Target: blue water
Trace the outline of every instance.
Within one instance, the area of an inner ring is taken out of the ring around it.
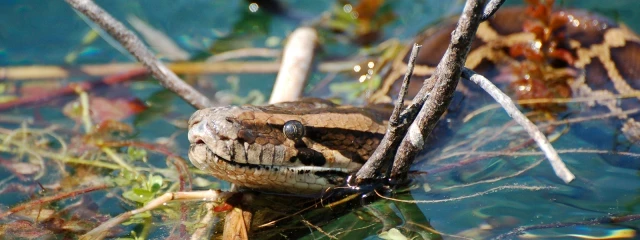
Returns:
[[[575,222],[611,215],[640,214],[638,191],[640,187],[638,172],[640,161],[637,156],[623,156],[610,152],[640,153],[637,145],[619,146],[616,141],[624,142],[624,137],[618,133],[620,122],[613,120],[597,120],[569,127],[561,126],[552,132],[560,136],[553,144],[558,150],[571,151],[560,155],[578,178],[570,184],[565,184],[554,175],[550,166],[543,156],[497,156],[445,169],[453,164],[468,161],[478,155],[457,155],[448,158],[442,157],[456,152],[473,151],[499,151],[522,142],[527,138],[517,127],[503,128],[511,120],[500,110],[495,110],[475,118],[447,136],[436,136],[431,150],[412,168],[417,171],[436,172],[413,177],[415,189],[411,193],[415,200],[433,201],[460,197],[464,199],[432,203],[418,203],[417,207],[435,230],[445,234],[445,238],[454,238],[450,235],[480,238],[494,237],[521,226],[565,222]],[[283,1],[292,12],[292,16],[279,16],[260,18],[254,23],[261,28],[242,22],[252,18],[246,16],[246,1],[196,1],[144,0],[140,1],[106,0],[97,2],[118,19],[123,20],[129,15],[134,15],[170,36],[179,46],[193,56],[204,55],[212,45],[231,48],[267,46],[281,48],[283,39],[301,23],[313,21],[334,5],[334,1]],[[121,52],[101,38],[83,46],[82,39],[91,28],[62,1],[34,0],[22,1],[0,0],[0,66],[48,65],[71,66],[86,64],[134,61],[129,55]],[[441,18],[461,11],[460,1],[429,1],[425,3],[410,1],[396,1],[390,4],[397,18],[386,26],[382,35],[383,39],[395,37],[407,41],[427,25]],[[194,109],[177,98],[171,98],[164,113],[152,118],[137,126],[137,139],[151,141],[174,135],[176,140],[174,150],[185,158],[188,147],[185,130],[171,125],[171,121],[184,121]],[[627,24],[633,30],[640,33],[640,17],[633,11],[640,6],[635,0],[609,1],[558,1],[560,5],[590,9]],[[201,81],[211,81],[215,87],[205,89],[213,93],[212,88],[229,92],[233,84],[228,82],[230,78],[238,78],[239,90],[232,92],[244,97],[255,88],[267,96],[275,74],[226,74],[200,77]],[[4,116],[31,118],[37,113],[41,126],[54,123],[70,128],[78,125],[59,113],[59,103],[52,105],[29,106],[0,112]],[[569,237],[565,234],[606,235],[621,229],[637,229],[638,221],[616,224],[605,224],[588,227],[572,227],[532,231],[528,233],[544,236]],[[318,58],[347,57],[357,53],[358,47],[328,41],[326,49]],[[129,85],[129,95],[146,101],[162,88],[152,82],[142,82]],[[11,206],[28,199],[27,195],[4,197],[0,202],[4,206]],[[540,164],[525,172],[499,181],[466,186],[462,185],[513,175],[533,164]],[[310,76],[312,83],[320,82],[327,74],[315,72]],[[465,196],[505,186],[510,189],[495,191],[469,198]],[[14,129],[18,127],[17,123],[0,122],[0,127]],[[487,140],[497,131],[505,132],[487,145]],[[246,36],[232,39],[231,43],[221,41],[235,34]],[[521,152],[538,151],[534,144],[524,148]],[[77,52],[77,58],[70,61],[64,59],[72,52]],[[157,156],[149,160],[161,165],[165,160]],[[365,234],[376,239],[376,227]],[[268,45],[268,39],[278,39],[276,46]],[[9,177],[9,172],[1,171],[0,180]],[[110,214],[117,214],[121,208],[109,209]],[[137,120],[135,116],[124,121],[131,123]],[[574,153],[578,150],[592,150],[586,153]],[[75,81],[87,78],[82,76],[70,80]],[[349,76],[337,76],[344,81]],[[398,228],[408,225],[399,222]],[[12,157],[3,153],[4,158]],[[61,102],[73,100],[65,98]]]

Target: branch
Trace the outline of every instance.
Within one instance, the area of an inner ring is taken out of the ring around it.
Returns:
[[[560,158],[558,154],[543,133],[523,114],[517,108],[510,98],[483,76],[469,69],[463,68],[462,77],[470,80],[477,84],[494,98],[517,123],[521,125],[534,140],[545,154],[554,169],[556,175],[566,183],[571,182],[575,177],[567,168]]]
[[[282,102],[299,100],[301,97],[308,78],[309,72],[312,66],[316,43],[318,37],[315,29],[307,27],[302,27],[295,30],[289,37],[283,53],[283,60],[275,82],[269,102],[270,104]]]
[[[85,15],[108,33],[119,42],[139,61],[145,66],[160,83],[164,87],[174,92],[186,101],[186,102],[199,109],[208,107],[212,105],[208,98],[201,94],[192,87],[179,78],[161,62],[156,58],[152,52],[148,50],[142,42],[134,33],[130,31],[120,22],[115,19],[92,1],[90,0],[64,0],[68,3],[77,11]]]
[[[402,141],[395,157],[391,174],[392,178],[401,180],[405,178],[407,173],[417,154],[422,150],[425,140],[433,129],[441,116],[446,110],[452,98],[462,71],[463,66],[478,27],[482,19],[485,0],[468,0],[465,5],[463,12],[459,20],[456,28],[452,33],[451,43],[437,67],[433,76],[425,81],[423,86],[409,108],[403,114],[406,119],[412,119],[417,109],[421,109]],[[429,102],[425,102],[428,98]]]
[[[499,8],[504,2],[506,0],[490,0],[489,4],[488,2],[484,10],[481,20],[484,21],[491,17]]]
[[[390,162],[395,152],[393,150],[397,148],[402,138],[406,132],[406,128],[403,131],[400,117],[401,107],[404,106],[404,99],[406,94],[410,79],[412,75],[418,53],[421,47],[422,46],[414,43],[409,60],[407,71],[403,79],[402,87],[387,127],[387,131],[379,145],[371,156],[356,174],[357,183],[361,183],[365,179],[370,179],[374,177],[375,173],[379,171],[383,163]]]

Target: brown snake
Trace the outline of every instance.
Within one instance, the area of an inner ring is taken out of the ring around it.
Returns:
[[[326,188],[342,184],[346,176],[360,168],[377,146],[386,129],[385,115],[369,109],[335,105],[320,101],[303,101],[265,106],[224,107],[204,109],[195,112],[189,121],[190,160],[197,167],[219,178],[233,183],[241,187],[277,192],[309,194],[319,192]],[[558,13],[569,20],[563,30],[568,42],[568,50],[575,60],[572,65],[560,69],[569,69],[568,73],[560,71],[560,75],[573,75],[561,84],[568,84],[573,98],[589,98],[588,105],[602,105],[619,118],[625,120],[622,131],[630,140],[635,141],[640,137],[640,124],[625,114],[615,95],[628,95],[639,96],[640,61],[640,40],[632,31],[605,18],[578,10]],[[508,53],[508,48],[516,44],[533,44],[534,34],[522,31],[525,15],[522,8],[506,8],[498,11],[495,16],[481,24],[465,66],[487,74],[500,75],[508,61],[515,61]],[[431,74],[447,47],[454,22],[448,21],[435,28],[428,29],[418,40],[423,46],[417,61],[414,77],[423,79]],[[394,60],[390,72],[383,82],[382,87],[372,95],[370,102],[388,102],[399,87],[396,80],[406,71],[405,57]],[[409,95],[415,94],[422,83],[413,80]]]

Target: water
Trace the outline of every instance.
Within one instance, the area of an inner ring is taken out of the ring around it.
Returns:
[[[572,184],[564,184],[553,173],[542,155],[479,157],[490,151],[500,151],[523,142],[528,138],[515,126],[508,126],[510,118],[499,109],[477,117],[443,136],[436,136],[430,151],[412,168],[430,174],[413,176],[415,189],[408,195],[397,196],[425,202],[406,205],[381,200],[372,206],[385,210],[382,217],[372,213],[371,207],[360,207],[323,227],[326,232],[335,233],[343,227],[342,223],[354,223],[353,228],[363,227],[365,231],[354,231],[346,235],[336,235],[342,238],[375,238],[383,226],[418,232],[426,230],[415,226],[429,225],[447,238],[462,236],[477,238],[495,237],[519,227],[543,224],[578,222],[606,216],[638,214],[639,162],[637,156],[628,156],[640,152],[637,145],[618,144],[626,139],[617,132],[621,123],[614,119],[596,120],[570,126],[561,125],[551,132],[560,137],[553,143],[577,178]],[[282,47],[282,40],[302,22],[314,21],[336,3],[325,1],[283,1],[293,11],[289,16],[252,15],[246,11],[247,3],[243,1],[97,1],[112,15],[121,20],[134,15],[165,33],[194,58],[208,55],[208,51],[252,47]],[[0,1],[0,21],[7,23],[0,30],[0,66],[42,65],[73,66],[133,61],[129,55],[121,52],[100,38],[85,44],[81,42],[90,30],[86,23],[62,1],[29,0],[31,1]],[[96,96],[123,96],[157,104],[159,108],[126,118],[123,122],[135,124],[136,129],[132,139],[151,142],[168,141],[170,151],[185,158],[188,147],[185,131],[180,125],[194,109],[170,94],[163,94],[160,87],[151,80],[128,84],[123,88],[106,88],[91,93]],[[460,10],[460,1],[449,3],[438,1],[417,4],[412,1],[398,1],[388,4],[397,17],[383,29],[382,39],[394,37],[407,41],[428,24]],[[66,131],[80,132],[81,123],[70,120],[60,110],[62,105],[77,98],[73,96],[55,99],[48,104],[15,108],[0,112],[0,128],[17,129],[21,123],[10,119],[32,119],[32,126],[42,128],[56,124]],[[267,96],[276,74],[223,74],[187,78],[202,85],[202,90],[213,95],[218,90],[245,97],[254,89]],[[640,28],[638,16],[633,14],[636,1],[612,1],[605,5],[597,1],[559,1],[561,5],[590,9],[625,23],[638,33]],[[637,227],[637,222],[546,229],[527,232],[544,238],[550,235],[566,239],[571,234],[594,235],[616,235]],[[4,209],[28,200],[35,190],[12,194],[7,188],[10,182],[25,186],[34,186],[32,178],[16,179],[10,171],[4,170],[0,173],[3,188],[1,203]],[[348,57],[358,53],[359,47],[333,39],[324,39],[326,45],[318,60]],[[91,194],[95,202],[116,202],[114,207],[102,209],[114,215],[134,206],[118,203],[113,199],[104,200],[104,193]],[[165,167],[164,157],[153,153],[148,160],[150,166]],[[52,173],[37,182],[56,183],[61,177]],[[312,83],[320,82],[327,74],[314,71],[310,78]],[[6,89],[2,97],[20,95],[9,91],[14,85],[2,83]],[[518,152],[532,153],[538,150],[534,145],[528,145]],[[382,218],[400,218],[389,225],[379,224]],[[406,213],[419,216],[411,226]],[[3,152],[0,158],[6,161],[16,156]],[[197,174],[211,183],[196,187],[207,188],[216,181]],[[81,75],[68,80],[81,81],[90,77]],[[497,132],[505,133],[492,141],[487,141]],[[316,231],[307,238],[323,236]],[[23,90],[29,83],[17,83]],[[612,151],[630,153],[622,156]],[[466,197],[477,193],[486,193],[473,197]],[[486,181],[504,177],[501,181]],[[127,190],[115,190],[116,195]],[[343,80],[350,76],[337,76]]]

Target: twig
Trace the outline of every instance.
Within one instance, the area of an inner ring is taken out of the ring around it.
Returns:
[[[285,47],[282,64],[278,73],[269,102],[271,104],[280,102],[293,101],[300,99],[311,68],[317,40],[317,34],[314,29],[307,27],[302,27],[297,29],[289,36],[289,40]]]
[[[97,24],[117,40],[139,61],[145,66],[160,83],[160,84],[174,92],[181,97],[188,103],[195,107],[200,109],[212,106],[211,102],[203,95],[197,91],[191,86],[187,84],[179,78],[171,71],[150,52],[136,35],[130,31],[120,22],[115,19],[92,1],[90,0],[66,0],[74,9],[85,15]]]
[[[482,88],[494,98],[517,123],[521,125],[534,140],[545,154],[552,166],[556,175],[566,183],[571,182],[575,177],[567,168],[560,158],[558,154],[546,137],[526,116],[520,112],[508,96],[501,91],[487,79],[484,76],[480,75],[469,69],[464,68],[462,74],[463,78],[471,80]]]
[[[504,2],[506,0],[490,0],[485,7],[483,15],[481,19],[483,21],[484,21],[491,17],[499,8]]]
[[[417,200],[407,200],[394,198],[385,196],[381,194],[376,190],[374,190],[377,196],[382,198],[388,200],[396,202],[409,203],[430,204],[448,202],[464,200],[465,199],[477,197],[502,191],[513,190],[517,190],[538,191],[545,190],[556,189],[556,187],[542,186],[533,186],[519,185],[516,184],[512,185],[508,185],[496,187],[490,189],[485,191],[472,193],[474,194],[460,196],[443,199]]]
[[[212,56],[206,59],[205,62],[213,63],[214,62],[221,62],[236,59],[251,57],[276,58],[281,56],[282,51],[278,49],[262,48],[240,48],[242,49],[237,49],[219,53]]]
[[[421,109],[418,115],[410,126],[405,126],[408,130],[399,147],[393,163],[391,174],[392,178],[400,180],[404,179],[418,152],[423,148],[425,140],[433,129],[441,116],[446,110],[451,100],[461,74],[462,67],[465,61],[477,29],[480,23],[485,1],[483,0],[470,0],[466,2],[462,15],[459,20],[456,28],[452,33],[451,42],[441,61],[436,68],[435,73],[431,78],[427,79],[412,103],[402,115],[406,119],[414,119],[417,109]]]
[[[75,66],[64,66],[43,65],[21,66],[0,67],[0,80],[18,81],[44,79],[64,79],[72,77],[91,76],[106,76],[121,73],[127,71],[142,71],[146,69],[138,63],[109,63],[107,64],[87,64]],[[257,61],[230,61],[210,63],[208,62],[182,62],[168,63],[167,65],[170,70],[177,74],[190,74],[194,75],[199,74],[262,73],[277,73],[281,63],[277,61]],[[327,73],[332,73],[348,71],[352,71],[352,66],[368,59],[361,60],[355,59],[351,60],[347,60],[341,61],[331,61],[319,63],[317,71]]]
[[[166,193],[161,196],[150,201],[144,206],[140,208],[123,213],[108,220],[79,238],[85,240],[92,239],[101,239],[107,236],[109,229],[125,221],[134,215],[154,209],[162,206],[166,203],[173,200],[198,200],[213,201],[228,198],[232,193],[209,190],[210,191],[177,192]]]
[[[253,212],[247,209],[249,208],[243,204],[243,206],[235,208],[227,213],[225,217],[224,225],[224,229],[222,237],[223,240],[248,240],[250,235],[251,227],[251,223],[253,216]]]
[[[452,186],[440,188],[437,190],[444,191],[445,191],[457,188],[464,188],[480,184],[492,183],[504,180],[509,178],[513,178],[536,167],[541,163],[543,162],[544,158],[539,158],[541,159],[537,160],[532,164],[522,169],[517,171],[512,174],[506,176],[502,176],[494,178],[482,180],[465,184],[454,185]]]
[[[315,225],[307,220],[303,219],[302,222],[309,227],[313,228],[317,231],[321,233],[326,237],[330,239],[336,239],[334,240],[340,239],[336,237],[325,231],[320,227],[316,225]]]
[[[26,203],[21,204],[8,210],[4,212],[0,213],[0,219],[3,219],[17,212],[30,208],[34,208],[37,206],[43,205],[51,202],[75,197],[79,195],[91,192],[108,188],[109,186],[105,184],[101,184],[103,185],[99,185],[64,193],[61,193],[53,196],[45,197],[40,198]]]
[[[206,215],[200,219],[198,223],[196,228],[190,238],[191,240],[204,239],[210,238],[210,234],[215,226],[219,221],[219,220],[213,210],[214,204],[210,202],[204,204],[206,211]]]
[[[406,132],[406,130],[402,131],[399,116],[403,105],[404,107],[404,100],[413,71],[418,52],[422,46],[414,43],[409,60],[406,73],[403,79],[402,87],[400,92],[389,122],[388,125],[387,132],[374,152],[361,169],[356,174],[356,180],[359,184],[363,179],[372,179],[379,170],[383,162],[390,162],[394,152],[403,136]]]
[[[390,118],[390,126],[397,126],[399,119],[398,119],[402,108],[404,105],[404,100],[407,93],[410,80],[413,74],[413,71],[415,66],[415,62],[418,54],[422,46],[414,42],[407,67],[407,71],[403,79],[401,91],[399,92],[399,96],[394,107],[394,109]]]
[[[633,221],[640,220],[640,214],[631,214],[633,215],[621,216],[606,216],[585,221],[577,222],[560,222],[548,224],[544,224],[528,226],[524,227],[519,227],[508,232],[500,235],[493,239],[511,239],[518,235],[522,234],[526,231],[532,230],[554,228],[560,228],[576,226],[585,226],[605,224],[617,223]],[[631,238],[635,238],[635,234],[627,237]],[[617,236],[621,238],[626,238],[621,236]]]

